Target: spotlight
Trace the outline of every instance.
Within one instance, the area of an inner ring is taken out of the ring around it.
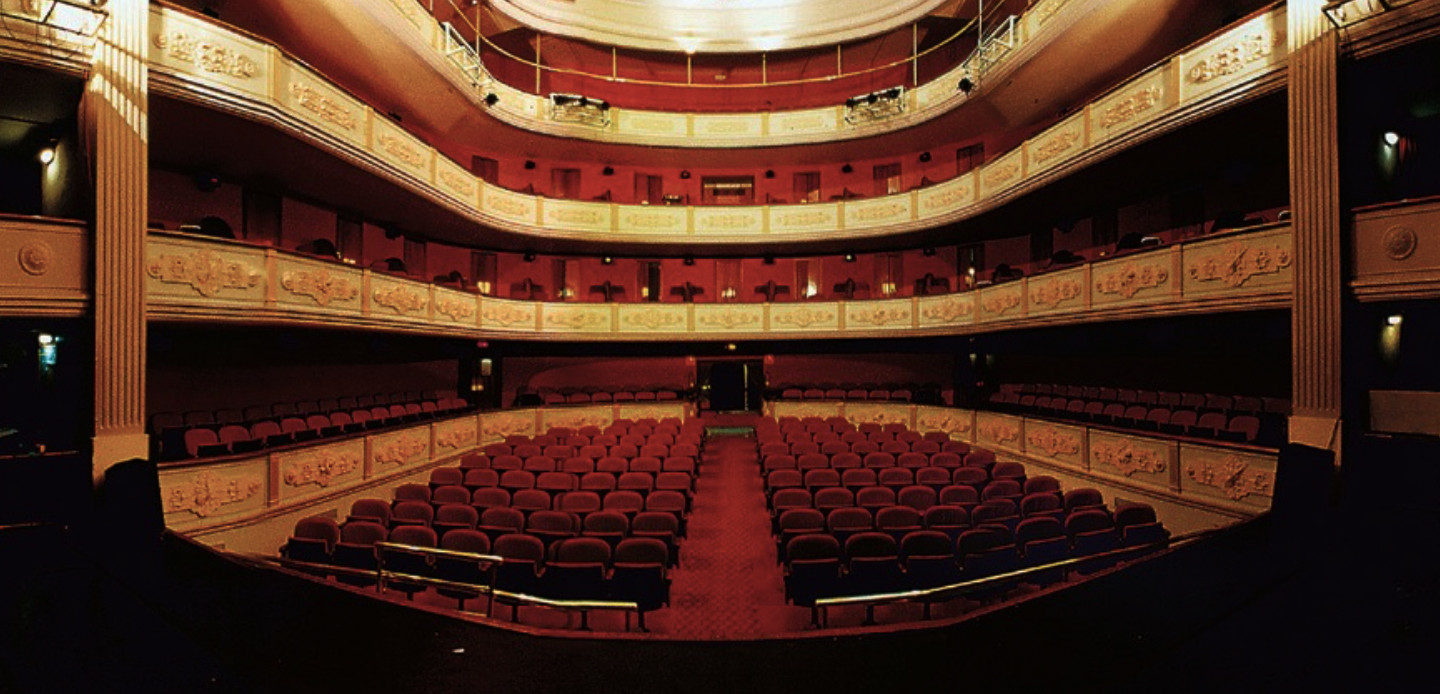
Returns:
[[[614,260],[612,256],[604,256],[600,259],[603,265],[609,265],[613,264]]]
[[[848,163],[841,166],[841,173],[848,174],[853,172],[853,166]]]
[[[679,174],[679,178],[684,179],[691,179],[691,172],[688,170],[682,170]]]
[[[491,92],[486,95],[484,99],[484,103],[488,106],[494,106],[499,103],[499,98],[497,94]]]
[[[536,168],[536,163],[532,160],[526,160],[523,165],[524,169],[528,170],[532,170]]]
[[[1388,131],[1383,134],[1383,139],[1386,145],[1393,147],[1397,146],[1400,142],[1400,138],[1399,134],[1393,131]]]
[[[56,153],[55,149],[53,145],[48,145],[40,150],[39,151],[37,157],[40,163],[47,166],[54,160]]]
[[[1403,321],[1402,315],[1396,314],[1387,317],[1386,321],[1387,325],[1394,326],[1399,326]]]
[[[609,166],[605,166],[601,172],[603,176],[610,176],[614,175],[615,171],[613,167]]]
[[[959,80],[957,87],[962,93],[967,94],[973,90],[974,84],[972,80],[968,77],[964,77]]]
[[[852,253],[848,253],[844,255],[845,262],[850,263],[856,262],[856,256]]]
[[[919,161],[923,163],[931,162],[932,155],[928,150],[926,152],[922,152],[919,156]]]

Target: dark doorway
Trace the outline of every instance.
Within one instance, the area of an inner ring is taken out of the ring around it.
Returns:
[[[697,363],[697,382],[702,386],[701,409],[720,412],[755,411],[760,410],[763,379],[762,362],[758,360],[737,360],[702,361]]]

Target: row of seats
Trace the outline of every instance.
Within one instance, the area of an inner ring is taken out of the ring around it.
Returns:
[[[1286,416],[1273,413],[1250,414],[1246,413],[1232,414],[1223,411],[1186,409],[1173,410],[1164,406],[1131,405],[1079,399],[1068,400],[1060,396],[1016,396],[1012,393],[991,398],[991,404],[1002,410],[1149,431],[1261,445],[1277,445],[1283,438]]]
[[[865,388],[861,387],[851,388],[809,386],[811,387],[786,387],[777,389],[779,400],[834,400],[910,402],[915,398],[915,389],[909,387],[885,388]]]
[[[680,400],[687,390],[679,388],[655,387],[643,387],[608,390],[596,389],[562,389],[558,390],[540,389],[533,395],[544,405],[576,404],[622,402],[671,402]]]
[[[932,453],[913,451],[896,454],[884,451],[872,451],[864,454],[846,451],[829,454],[822,452],[803,453],[797,456],[787,453],[765,454],[762,459],[762,470],[767,473],[776,470],[788,469],[809,470],[819,468],[829,468],[839,470],[854,468],[880,469],[897,467],[911,469],[934,467],[952,469],[967,466],[986,466],[995,462],[994,453],[983,449],[971,449],[966,453],[961,453],[956,450],[943,450]],[[958,450],[963,443],[953,447]]]
[[[659,441],[669,440],[668,435],[656,435],[651,438],[656,442],[637,445],[631,443],[606,445],[599,443],[586,444],[577,446],[569,444],[552,444],[543,446],[539,444],[521,444],[513,446],[505,443],[490,444],[482,449],[485,456],[496,466],[501,458],[517,458],[526,459],[543,456],[554,459],[566,459],[576,457],[598,460],[607,457],[618,457],[627,459],[644,456],[658,458],[677,456],[696,458],[699,453],[698,437],[682,443],[667,444]],[[612,440],[616,438],[604,435],[595,438],[605,440]]]
[[[1024,384],[1000,384],[997,394],[1007,394],[1061,397],[1068,399],[1098,400],[1108,404],[1163,406],[1175,409],[1191,409],[1199,411],[1213,411],[1259,415],[1263,413],[1286,415],[1290,414],[1290,401],[1284,398],[1262,397],[1201,393],[1070,385],[1028,383]]]
[[[408,425],[458,412],[469,406],[464,400],[448,400],[378,406],[346,412],[342,411],[261,420],[250,424],[226,424],[215,426],[168,427],[162,430],[158,455],[164,459],[204,457],[258,451],[266,448],[399,425]],[[178,434],[179,444],[174,441]]]

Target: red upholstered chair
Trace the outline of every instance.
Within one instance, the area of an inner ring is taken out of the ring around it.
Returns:
[[[350,585],[363,586],[374,585],[377,577],[373,573],[378,569],[374,545],[387,539],[389,534],[387,528],[381,524],[369,521],[346,522],[342,529],[340,541],[335,545],[332,555],[332,563],[338,566],[369,573],[357,575],[351,574],[337,574],[337,580]]]
[[[285,557],[293,560],[321,564],[329,562],[331,553],[335,545],[339,542],[341,533],[340,529],[333,519],[323,516],[313,516],[299,520],[282,552]]]

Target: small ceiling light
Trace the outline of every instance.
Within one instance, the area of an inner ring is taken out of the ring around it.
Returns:
[[[1403,321],[1402,315],[1396,314],[1387,317],[1386,321],[1387,325],[1394,326],[1399,326]]]
[[[919,161],[923,163],[931,162],[932,155],[928,150],[926,152],[922,152],[919,156]]]
[[[484,103],[488,106],[494,106],[499,103],[499,98],[497,94],[491,92],[486,95],[484,99]]]
[[[688,170],[682,170],[679,174],[680,179],[691,179],[691,172]]]
[[[1383,139],[1386,145],[1393,147],[1397,146],[1400,141],[1400,135],[1393,131],[1388,131],[1383,134]]]
[[[964,77],[959,80],[957,87],[962,93],[968,94],[974,89],[974,82],[968,77]]]

